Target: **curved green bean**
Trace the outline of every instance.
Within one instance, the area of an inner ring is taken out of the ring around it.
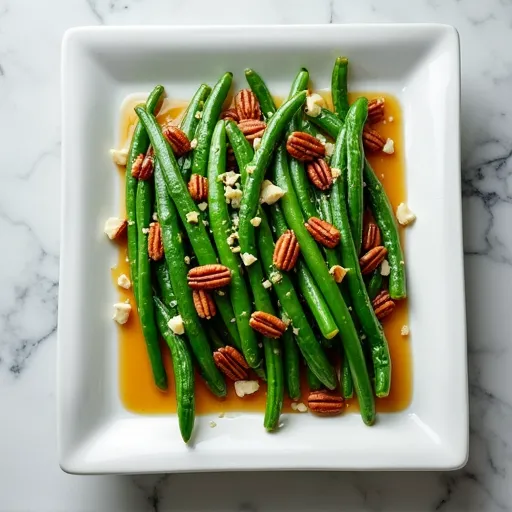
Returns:
[[[306,369],[307,373],[307,377],[308,385],[310,392],[315,391],[317,391],[323,388],[323,384],[321,382],[317,377],[311,370],[308,366]]]
[[[176,296],[174,293],[170,276],[169,268],[165,259],[162,259],[154,264],[156,276],[162,301],[168,310],[171,312],[172,316],[177,316],[177,303]]]
[[[348,59],[345,57],[338,57],[333,68],[331,86],[331,91],[335,114],[343,121],[345,118],[349,109],[347,76],[348,74]]]
[[[318,127],[335,140],[339,131],[344,123],[332,112],[325,108],[321,108],[321,111],[319,115],[315,117],[308,117],[307,119],[316,126]]]
[[[266,121],[268,121],[276,111],[276,107],[273,98],[264,81],[258,73],[251,69],[245,69],[245,75],[246,79],[252,91],[258,100],[263,115]]]
[[[194,377],[194,370],[191,357],[185,342],[185,340],[174,334],[168,326],[168,324],[172,317],[170,313],[162,302],[156,296],[154,299],[157,322],[161,333],[171,352],[175,383],[175,391],[177,406],[177,413],[179,426],[182,438],[185,442],[189,441],[193,430],[195,419],[195,400]]]
[[[380,290],[381,292],[382,286],[383,278],[380,271],[380,266],[379,268],[375,269],[366,285],[368,295],[371,301],[379,294]]]

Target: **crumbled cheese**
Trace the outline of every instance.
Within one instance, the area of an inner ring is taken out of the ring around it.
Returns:
[[[131,309],[131,304],[124,302],[126,303],[116,303],[113,305],[114,309],[114,314],[112,318],[119,324],[121,325],[125,324],[128,320],[130,315]]]
[[[307,412],[308,409],[306,405],[302,403],[298,403],[300,404],[297,404],[297,411],[302,413]]]
[[[167,325],[171,329],[173,333],[177,335],[181,335],[185,333],[183,321],[181,315],[176,315],[170,319]]]
[[[331,168],[331,174],[334,181],[341,175],[341,170],[338,168]]]
[[[256,166],[254,165],[247,165],[246,168],[246,172],[249,174],[251,174],[256,170]]]
[[[215,428],[217,425],[217,423],[213,421],[210,421],[209,424],[210,428]]]
[[[128,152],[128,148],[123,148],[121,149],[112,149],[110,150],[110,154],[114,163],[117,165],[122,166],[126,166],[127,164]]]
[[[280,272],[275,271],[270,274],[270,280],[273,284],[277,284],[278,283],[282,280],[282,276]]]
[[[269,205],[273,204],[279,200],[280,198],[284,196],[285,192],[279,187],[275,185],[269,180],[264,180],[261,190],[260,197],[260,203],[265,203]]]
[[[234,253],[239,253],[241,250],[240,246],[236,246],[238,247],[231,247],[231,251]]]
[[[401,335],[404,336],[408,336],[410,332],[408,325],[403,325],[401,329]]]
[[[325,136],[319,133],[316,136],[317,140],[319,140],[325,147],[327,140]]]
[[[222,174],[220,174],[218,178],[223,184],[227,186],[231,186],[235,185],[240,177],[240,174],[236,173],[233,171],[229,171]]]
[[[237,321],[235,320],[237,319],[234,318],[230,319],[231,324],[232,323],[235,323]]]
[[[219,296],[225,296],[225,292],[221,290],[218,290],[217,293]]]
[[[209,223],[207,220],[202,220],[203,225],[206,227],[210,224]]]
[[[268,280],[264,280],[262,284],[265,289],[270,289],[272,287],[272,283]]]
[[[298,336],[297,335],[299,334],[300,330],[300,328],[295,328],[295,326],[292,330],[294,335]]]
[[[305,112],[308,116],[313,117],[317,117],[321,112],[321,108],[324,104],[324,100],[317,92],[307,96],[306,103],[306,107]]]
[[[199,210],[204,212],[208,207],[208,203],[206,202],[202,202],[198,204],[198,206]]]
[[[117,282],[118,286],[119,286],[125,289],[129,289],[131,286],[131,282],[129,278],[124,274],[122,274],[118,277]]]
[[[191,260],[189,256],[185,256],[184,258],[184,262],[188,265],[190,264]]]
[[[346,269],[339,265],[334,265],[330,268],[329,273],[333,276],[336,283],[341,283],[346,275],[347,271]]]
[[[410,224],[415,221],[416,215],[411,211],[406,203],[400,203],[397,208],[396,213],[396,217],[398,221],[401,225],[406,226]]]
[[[226,413],[222,412],[220,413],[219,413],[218,417],[220,418],[224,418],[225,414]]]
[[[292,402],[291,405],[291,409],[294,411],[298,410],[297,409],[297,404],[296,402]]]
[[[262,138],[256,137],[253,141],[253,147],[256,152],[260,147]]]
[[[251,225],[255,227],[258,227],[261,223],[261,218],[259,217],[254,217],[254,218],[250,220]]]
[[[380,272],[380,274],[383,276],[389,276],[390,274],[390,266],[388,260],[384,259],[381,265]]]
[[[238,397],[242,398],[246,395],[252,394],[259,390],[259,382],[254,380],[249,381],[243,380],[239,380],[234,383],[235,391]]]
[[[288,327],[291,323],[291,321],[289,317],[288,317],[286,313],[283,313],[281,319],[286,326]]]
[[[391,124],[394,120],[394,117],[393,116],[389,116],[388,119],[388,120]]]
[[[231,246],[235,244],[235,242],[239,237],[239,236],[238,232],[235,231],[227,237],[227,244]]]
[[[126,221],[123,219],[116,217],[111,217],[106,220],[104,227],[104,232],[111,240],[115,239],[124,228]]]
[[[273,112],[267,112],[266,116],[268,117],[266,118],[271,118],[273,116]]]
[[[201,119],[202,117],[202,111],[197,111],[194,116],[197,119]]]
[[[225,189],[225,193],[224,195],[226,199],[226,202],[232,206],[234,208],[240,208],[241,201],[242,195],[242,191],[239,189],[235,189],[230,186],[226,186]]]
[[[335,146],[333,143],[327,142],[325,144],[325,155],[329,157],[333,155]]]
[[[128,225],[131,226],[135,225],[135,221],[134,220],[130,220],[129,222],[128,220]]]
[[[288,291],[285,295],[288,297],[292,296],[291,295],[291,291]]]
[[[198,142],[196,138],[194,138],[190,143],[191,149],[195,149],[197,146]]]
[[[393,154],[394,152],[394,143],[393,139],[387,138],[386,142],[382,150],[384,152],[388,154]]]
[[[142,230],[141,230],[143,234],[149,234],[150,230],[149,228],[142,228]]]
[[[239,216],[235,213],[232,215],[232,219],[233,229],[234,229],[238,228],[239,224],[239,220],[240,220]]]
[[[177,300],[172,300],[171,302],[170,300],[169,306],[173,308],[177,306]]]
[[[199,213],[194,211],[193,211],[186,213],[186,219],[188,223],[193,223],[197,224],[199,220]]]
[[[243,253],[241,256],[243,262],[245,266],[249,266],[254,263],[258,259],[255,256],[249,253]]]

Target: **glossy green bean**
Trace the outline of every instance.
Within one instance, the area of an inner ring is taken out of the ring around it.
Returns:
[[[288,395],[292,400],[296,400],[301,397],[300,380],[300,352],[298,346],[290,329],[287,329],[281,338],[281,342],[284,354],[284,373]]]
[[[258,73],[251,69],[245,69],[245,75],[246,79],[252,91],[257,98],[263,115],[266,121],[268,121],[276,111],[276,107],[273,98],[264,81]]]
[[[343,121],[345,118],[349,109],[348,90],[348,59],[345,57],[338,57],[333,68],[331,84],[331,91],[335,114]]]
[[[376,268],[367,283],[366,287],[369,298],[372,300],[378,295],[382,288],[383,278],[380,271],[380,267]]]

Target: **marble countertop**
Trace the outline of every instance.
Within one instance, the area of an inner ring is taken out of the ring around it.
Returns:
[[[512,511],[512,362],[510,296],[512,285],[512,234],[507,227],[512,214],[512,52],[512,2],[508,0],[401,0],[348,2],[341,0],[262,0],[258,2],[189,0],[0,0],[0,98],[2,154],[0,198],[0,226],[4,247],[0,255],[0,409],[4,411],[0,425],[0,511],[226,511],[390,511]],[[60,48],[63,31],[72,26],[105,24],[336,23],[352,22],[440,22],[454,25],[460,31],[462,52],[462,128],[464,233],[471,405],[471,440],[469,461],[465,469],[450,473],[269,473],[86,477],[69,476],[59,469],[56,454],[55,372],[59,251],[60,95]]]

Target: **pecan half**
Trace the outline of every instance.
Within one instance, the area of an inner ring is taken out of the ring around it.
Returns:
[[[291,230],[286,230],[279,238],[276,243],[273,255],[273,263],[279,270],[288,271],[293,269],[297,261],[300,251],[300,247],[295,233]]]
[[[301,161],[312,161],[316,158],[321,158],[325,156],[325,147],[316,137],[304,132],[292,132],[287,140],[286,147],[289,154],[294,158]]]
[[[252,313],[249,323],[251,327],[262,335],[272,338],[279,338],[286,330],[287,326],[280,318],[262,311],[256,311]]]
[[[230,108],[222,112],[220,118],[227,121],[227,120],[231,120],[238,124],[240,120],[236,109],[234,108]]]
[[[188,272],[187,279],[189,287],[195,290],[211,290],[220,288],[229,285],[231,281],[231,273],[230,269],[220,264],[209,264],[207,265],[199,266],[192,269]]]
[[[245,120],[241,120],[238,124],[239,129],[240,129],[248,141],[252,141],[256,138],[261,138],[266,128],[266,123],[263,121],[251,119],[247,119]]]
[[[364,275],[371,273],[374,270],[382,263],[385,258],[387,254],[387,249],[383,246],[376,246],[368,251],[361,257],[359,261],[361,272]]]
[[[193,300],[196,311],[199,317],[203,319],[210,319],[216,315],[216,308],[214,300],[208,292],[204,290],[193,290]]]
[[[198,174],[192,174],[188,183],[188,190],[192,199],[198,202],[206,201],[208,197],[208,182],[207,178]]]
[[[249,366],[241,354],[234,348],[230,346],[226,346],[218,349],[213,354],[214,361],[219,370],[230,379],[234,381],[243,380],[247,380]]]
[[[131,176],[137,179],[142,179],[140,178],[142,171],[142,165],[146,156],[142,153],[140,153],[135,159],[133,162],[131,169]]]
[[[319,158],[307,164],[306,171],[309,178],[312,183],[319,189],[323,191],[329,189],[332,185],[333,179],[330,167],[327,163],[323,158]]]
[[[384,148],[386,141],[379,132],[366,126],[364,127],[362,137],[364,148],[369,151],[374,152],[380,151]]]
[[[245,120],[259,120],[261,117],[261,110],[257,99],[254,93],[249,89],[241,89],[235,97],[235,105],[236,111],[240,121]]]
[[[344,399],[339,395],[323,390],[314,391],[309,394],[308,401],[308,406],[311,412],[320,415],[336,415],[342,413],[344,406]]]
[[[391,299],[388,290],[383,290],[376,296],[372,302],[372,305],[376,316],[379,321],[391,314],[395,308],[395,302]]]
[[[149,227],[148,242],[148,253],[150,258],[155,261],[162,259],[164,255],[164,251],[162,239],[162,235],[161,228],[159,222],[152,222]]]
[[[187,153],[191,150],[191,144],[186,134],[182,130],[175,126],[168,124],[162,128],[162,132],[165,137],[171,146],[174,153],[177,158]]]
[[[340,234],[339,230],[329,223],[316,217],[311,217],[305,224],[306,229],[317,242],[328,248],[334,248],[340,243]]]
[[[363,251],[366,252],[375,247],[380,246],[382,242],[381,239],[381,235],[379,227],[373,222],[368,222],[365,227],[363,235],[362,246]]]
[[[153,175],[154,167],[154,151],[152,146],[150,146],[147,151],[143,158],[142,162],[140,163],[140,154],[136,159],[132,167],[132,176],[136,177],[139,180],[148,180]],[[135,168],[135,174],[133,173]]]
[[[384,98],[377,98],[369,101],[368,106],[368,113],[367,122],[371,124],[375,124],[381,121],[384,117],[384,106],[385,102]]]

